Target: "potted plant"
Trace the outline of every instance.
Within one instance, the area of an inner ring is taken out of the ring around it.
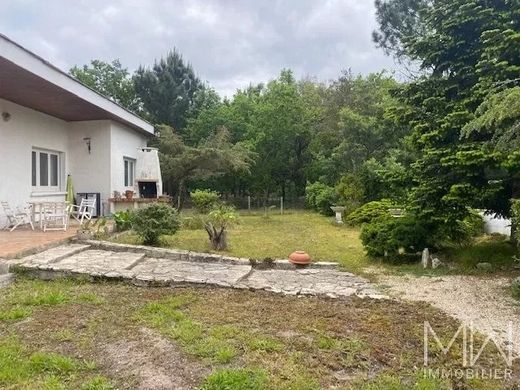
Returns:
[[[132,200],[134,195],[134,191],[132,190],[126,190],[125,192],[125,196],[127,200]]]

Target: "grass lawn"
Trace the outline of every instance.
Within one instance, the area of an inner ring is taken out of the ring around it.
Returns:
[[[398,302],[354,299],[338,300],[281,296],[268,293],[206,288],[143,288],[113,283],[92,283],[64,280],[45,282],[21,278],[15,284],[1,291],[0,302],[0,389],[76,389],[191,388],[239,390],[246,389],[283,389],[306,390],[329,388],[379,390],[424,389],[451,389],[453,385],[461,389],[500,389],[504,383],[486,380],[458,380],[454,382],[425,378],[422,373],[423,353],[423,321],[428,320],[446,346],[458,326],[457,322],[428,305]],[[460,348],[456,346],[446,356],[432,342],[430,356],[432,368],[461,367]],[[500,357],[487,348],[478,362],[480,368],[501,368]],[[520,383],[518,360],[510,384]]]
[[[239,225],[230,230],[228,235],[230,247],[226,253],[239,257],[262,259],[267,258],[287,258],[293,250],[306,250],[315,261],[335,261],[341,264],[343,269],[360,274],[364,273],[366,267],[376,268],[378,272],[397,273],[409,273],[421,275],[465,274],[484,275],[489,272],[478,270],[475,264],[486,261],[493,265],[493,272],[508,272],[515,264],[513,256],[516,252],[513,246],[499,237],[483,236],[470,246],[454,248],[435,255],[451,266],[432,270],[424,270],[419,262],[419,256],[416,263],[408,264],[385,264],[380,260],[367,258],[359,238],[359,228],[333,225],[331,217],[325,217],[313,212],[292,210],[284,215],[273,213],[267,219],[262,215],[250,215],[242,212]],[[207,252],[212,251],[205,231],[200,227],[196,229],[183,228],[175,235],[162,237],[161,245],[165,247]],[[131,233],[117,237],[116,242],[132,244],[140,243],[139,237]],[[190,213],[183,216],[190,219]]]
[[[240,217],[240,224],[229,231],[229,255],[240,257],[261,259],[268,258],[286,258],[295,250],[305,250],[310,254],[313,260],[326,261],[337,261],[348,270],[358,272],[371,263],[366,257],[362,245],[359,239],[359,229],[342,226],[334,226],[331,219],[312,212],[296,211],[290,211],[283,215],[272,213],[267,219],[262,215],[250,215],[242,213]],[[211,251],[207,235],[203,228],[192,230],[183,228],[176,235],[163,237],[161,241],[161,246],[198,251]],[[133,244],[139,243],[139,239],[134,235],[122,235],[116,241]]]

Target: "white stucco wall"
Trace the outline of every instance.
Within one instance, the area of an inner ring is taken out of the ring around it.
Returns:
[[[484,220],[484,230],[486,234],[497,233],[503,234],[510,237],[511,234],[511,220],[499,217],[495,217],[492,215],[487,215],[482,212],[481,214]]]
[[[32,191],[31,180],[31,153],[33,147],[62,152],[62,173],[68,163],[68,124],[64,121],[18,105],[0,98],[0,112],[8,112],[11,116],[7,122],[0,118],[0,200],[8,201],[13,208],[25,206],[28,200],[64,199],[64,192],[54,193],[37,193]],[[4,210],[0,210],[0,227],[5,224]],[[65,182],[61,177],[60,189],[64,191]]]
[[[115,122],[111,122],[111,163],[112,169],[111,182],[110,186],[113,191],[118,191],[122,193],[127,190],[132,190],[137,193],[137,188],[135,185],[127,187],[124,186],[124,159],[125,157],[137,160],[137,150],[147,145],[147,137],[130,129],[124,125]]]
[[[110,176],[111,176],[110,163],[111,163],[110,156],[111,135],[110,131],[111,121],[107,120],[95,121],[71,122],[69,134],[69,152],[70,156],[69,163],[69,169],[67,173],[71,174],[74,189],[75,193],[92,192],[99,192],[101,205],[100,210],[103,214],[103,204],[106,212],[108,209],[108,199],[111,195]],[[84,138],[90,138],[91,148],[90,154]]]
[[[67,122],[2,99],[0,99],[0,112],[7,112],[12,116],[7,122],[0,119],[0,200],[7,200],[13,208],[25,206],[28,200],[63,200],[65,196],[66,175],[71,174],[75,193],[88,192],[99,192],[101,197],[101,212],[109,213],[108,200],[115,190],[124,191],[124,157],[137,158],[137,149],[146,146],[147,136],[119,123],[109,120],[74,122]],[[34,192],[31,183],[31,154],[33,147],[60,152],[61,160],[60,185],[59,192]],[[6,223],[4,212],[0,209],[0,228]],[[91,148],[90,154],[84,138],[90,138]]]

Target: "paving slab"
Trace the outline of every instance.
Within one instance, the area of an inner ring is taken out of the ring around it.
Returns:
[[[72,244],[51,249],[42,253],[24,258],[17,267],[31,271],[43,278],[48,279],[62,275],[81,275],[98,277],[123,279],[138,285],[161,285],[170,286],[178,284],[201,284],[252,290],[263,290],[290,295],[305,295],[324,296],[332,298],[356,296],[363,298],[386,298],[367,280],[351,273],[338,271],[327,267],[288,269],[279,268],[261,269],[253,267],[249,262],[238,259],[230,261],[223,261],[222,256],[207,254],[196,254],[196,261],[189,261],[194,251],[184,260],[165,258],[145,257],[151,252],[123,251],[119,247],[114,251],[86,245]]]
[[[249,265],[237,265],[220,262],[210,263],[179,261],[164,259],[148,258],[136,266],[132,269],[133,277],[136,281],[166,283],[170,282],[175,283],[196,283],[223,286],[231,286],[237,284],[242,278],[247,277],[253,268]]]
[[[55,263],[61,260],[85,250],[89,248],[89,245],[81,244],[69,244],[55,247],[36,254],[17,259],[8,260],[7,263],[11,265],[18,265],[22,264],[26,266],[31,267],[48,264]]]
[[[384,298],[384,295],[380,293],[365,279],[350,273],[325,269],[321,270],[313,269],[304,269],[300,270],[256,270],[250,274],[248,278],[241,280],[236,287],[254,289],[258,289],[291,295],[308,295],[325,296],[333,298],[353,296],[375,298]]]
[[[9,274],[4,274],[0,275],[0,288],[3,288],[9,286],[14,280],[14,274],[7,273]]]
[[[62,271],[66,271],[74,273],[86,274],[97,276],[109,274],[113,277],[122,277],[128,275],[129,270],[145,257],[143,253],[125,252],[116,252],[100,250],[86,250],[54,263],[36,265],[36,268],[44,270]],[[31,266],[24,263],[24,266],[30,268]]]

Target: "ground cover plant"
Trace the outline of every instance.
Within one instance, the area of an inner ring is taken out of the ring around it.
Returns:
[[[318,389],[333,386],[349,389],[414,389],[463,388],[486,389],[500,388],[503,383],[484,380],[453,382],[424,378],[417,368],[422,365],[423,321],[428,320],[445,343],[451,338],[458,325],[455,321],[428,305],[360,299],[341,300],[289,297],[269,293],[206,288],[143,288],[113,283],[92,284],[87,282],[62,280],[45,282],[22,278],[0,296],[0,313],[11,311],[16,307],[30,308],[23,317],[0,320],[0,388],[52,388],[117,389],[146,388],[160,385],[164,388],[243,389]],[[445,357],[432,343],[434,367],[460,367],[460,350],[456,347]],[[494,352],[487,349],[479,363],[483,367],[494,367],[498,364]]]

